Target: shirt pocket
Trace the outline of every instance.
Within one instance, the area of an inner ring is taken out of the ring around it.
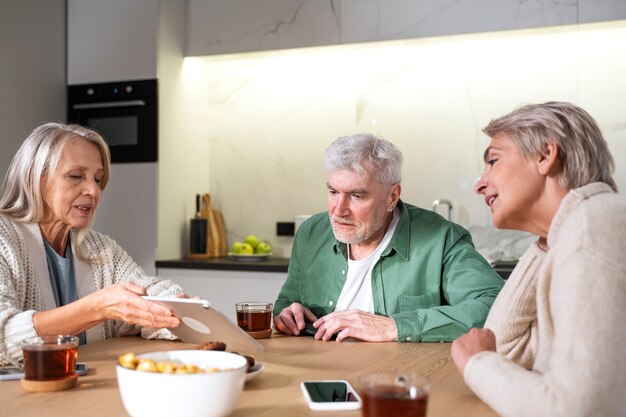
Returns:
[[[399,305],[401,311],[412,311],[418,309],[423,309],[441,305],[440,304],[440,296],[438,291],[436,291],[417,296],[413,295],[401,295],[399,298]]]

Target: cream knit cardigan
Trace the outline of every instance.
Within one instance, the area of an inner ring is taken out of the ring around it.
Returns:
[[[38,224],[18,223],[0,214],[0,364],[7,362],[6,355],[18,360],[22,357],[19,342],[37,334],[33,324],[33,314],[38,311],[50,310],[56,307],[49,275],[43,240]],[[74,264],[78,296],[80,298],[112,284],[130,281],[146,287],[149,295],[174,296],[183,290],[171,281],[163,281],[147,276],[125,251],[110,238],[94,231],[89,231],[83,243],[84,253],[88,255],[101,255],[105,261],[100,264],[91,265],[79,259],[73,244]],[[160,337],[172,338],[172,334],[166,331],[156,332],[152,329],[144,329],[118,321],[106,321],[86,330],[87,343],[124,335],[139,334],[147,338]],[[76,235],[72,233],[72,243]]]
[[[497,352],[519,364],[527,369],[532,369],[536,354],[538,339],[537,313],[536,302],[537,278],[547,253],[534,242],[520,259],[494,302],[486,320],[484,327],[493,331],[496,337],[496,344]]]
[[[626,201],[603,183],[593,183],[569,192],[562,202],[552,222],[548,235],[549,250],[542,264],[539,258],[538,272],[527,274],[537,278],[534,304],[532,298],[519,292],[525,289],[520,281],[499,295],[494,306],[504,317],[492,318],[491,326],[498,329],[498,351],[522,361],[521,365],[498,353],[482,352],[471,357],[464,371],[465,381],[482,400],[502,416],[626,416],[626,232]],[[507,319],[511,324],[509,336],[503,336]],[[510,312],[506,312],[506,297],[512,300]],[[526,312],[519,300],[529,300]],[[503,342],[506,338],[513,343],[506,349]],[[532,317],[535,307],[537,320],[533,323]],[[529,363],[533,370],[524,369]],[[527,319],[518,319],[518,313]],[[517,355],[513,353],[517,345]]]

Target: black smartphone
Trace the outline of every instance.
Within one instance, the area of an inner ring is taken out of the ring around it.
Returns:
[[[23,370],[13,366],[5,366],[0,368],[0,380],[17,380],[21,379],[24,375]],[[76,374],[81,376],[86,374],[88,367],[86,363],[76,363]]]
[[[317,329],[313,327],[312,322],[306,322],[305,324],[305,328],[301,331],[300,332],[299,336],[313,336],[317,333]],[[337,333],[336,333],[332,335],[330,340],[335,340],[337,336]]]
[[[305,327],[304,329],[300,331],[300,336],[315,336],[316,332],[317,334],[317,329],[314,328],[312,322],[305,322]]]
[[[301,389],[309,407],[313,410],[358,410],[361,406],[361,399],[347,380],[321,380],[319,381],[306,381],[301,383]]]

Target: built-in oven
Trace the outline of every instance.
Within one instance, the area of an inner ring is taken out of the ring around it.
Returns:
[[[109,144],[112,162],[152,162],[158,160],[158,117],[157,80],[137,80],[92,84],[72,85],[68,86],[68,122],[77,123],[95,130],[101,134]]]

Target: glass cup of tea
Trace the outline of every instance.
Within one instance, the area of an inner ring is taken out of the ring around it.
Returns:
[[[59,380],[76,377],[75,370],[78,353],[79,337],[70,335],[54,335],[52,336],[40,336],[34,337],[24,340],[21,344],[24,360],[24,379],[28,381],[44,381]]]
[[[256,339],[267,338],[271,337],[271,329],[273,305],[272,303],[266,302],[250,301],[252,302],[242,302],[236,303],[236,308],[237,322],[238,326],[247,332],[248,334]]]
[[[388,372],[361,375],[357,380],[357,388],[362,400],[362,417],[399,417],[404,416],[425,417],[427,412],[427,405],[431,384],[429,379],[416,373]]]

